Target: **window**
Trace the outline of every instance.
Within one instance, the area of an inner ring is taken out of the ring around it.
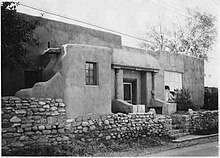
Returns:
[[[164,72],[165,78],[164,76],[165,80],[165,85],[169,86],[170,87],[170,91],[174,91],[176,89],[181,89],[182,87],[182,73],[167,71]]]
[[[93,62],[86,62],[86,66],[85,71],[86,75],[85,73],[86,79],[86,85],[97,85],[97,63]]]

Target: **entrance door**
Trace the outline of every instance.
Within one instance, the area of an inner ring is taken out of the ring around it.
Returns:
[[[128,102],[128,103],[135,104],[133,105],[137,104],[137,100],[136,102],[137,96],[137,80],[135,79],[124,78],[123,81],[124,96],[124,100]]]
[[[130,83],[124,82],[124,100],[127,101],[127,102],[132,104],[132,83]]]

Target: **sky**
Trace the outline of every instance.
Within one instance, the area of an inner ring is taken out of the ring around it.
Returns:
[[[144,34],[149,26],[157,24],[159,22],[163,25],[167,26],[171,25],[173,21],[178,20],[181,24],[186,17],[186,7],[193,9],[210,13],[216,16],[216,17],[220,17],[219,10],[220,12],[220,0],[19,0],[20,3],[62,15],[93,24],[110,29],[141,38],[144,37]],[[220,67],[218,61],[219,56],[217,52],[220,49],[215,45],[213,50],[209,52],[210,56],[209,61],[205,63],[205,86],[218,86],[219,73],[216,73],[216,66]],[[142,41],[124,36],[122,36],[122,44],[125,45],[135,47],[139,47],[139,45]],[[76,22],[57,17],[44,13],[43,17],[83,26],[100,30],[101,29],[96,28]],[[20,5],[17,9],[20,12],[38,16],[42,16],[42,12],[32,10]]]

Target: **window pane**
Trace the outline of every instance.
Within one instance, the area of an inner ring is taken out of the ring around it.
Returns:
[[[91,64],[87,63],[86,64],[86,70],[89,70],[89,65]]]
[[[166,86],[167,84],[170,88],[170,90],[172,90],[182,88],[182,73],[175,72],[165,71],[164,79],[165,83]]]
[[[90,72],[90,76],[93,77],[94,75],[94,71],[91,70]]]
[[[90,63],[90,70],[93,71],[94,67],[94,63]]]
[[[86,70],[86,77],[90,76],[89,75],[89,70]]]
[[[94,81],[92,76],[89,77],[90,81],[90,84],[94,84]]]

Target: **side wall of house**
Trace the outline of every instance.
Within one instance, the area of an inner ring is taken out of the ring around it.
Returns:
[[[91,46],[75,45],[67,45],[66,51],[67,53],[62,62],[62,68],[61,72],[63,79],[65,83],[63,88],[64,94],[64,102],[67,106],[66,107],[67,113],[67,117],[71,118],[79,116],[83,116],[89,113],[98,114],[106,114],[111,113],[111,62],[112,50],[107,48],[95,47]],[[98,83],[97,85],[86,85],[85,72],[85,62],[96,62]]]
[[[156,84],[156,97],[161,98],[159,99],[164,99],[164,71],[169,71],[178,72],[183,74],[183,88],[187,89],[190,91],[194,106],[198,108],[202,107],[204,104],[204,61],[201,59],[191,57],[178,54],[174,54],[167,52],[157,52],[156,51],[155,56],[158,60],[160,64],[161,68],[158,74],[156,74],[156,80],[155,78]]]

